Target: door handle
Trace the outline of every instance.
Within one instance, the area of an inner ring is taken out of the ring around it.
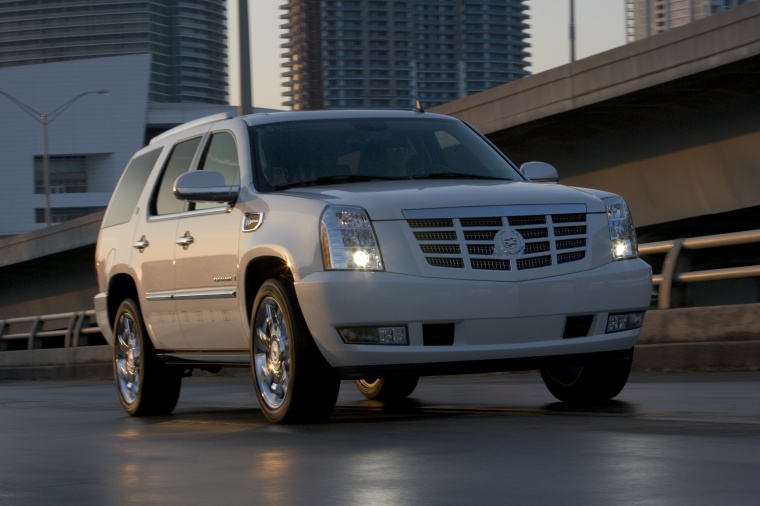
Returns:
[[[190,235],[190,231],[186,231],[184,235],[180,237],[176,240],[176,244],[180,245],[186,250],[193,242],[194,244],[194,238]]]
[[[139,240],[134,242],[133,245],[134,248],[137,249],[142,253],[150,244],[146,239],[145,235],[143,235]]]

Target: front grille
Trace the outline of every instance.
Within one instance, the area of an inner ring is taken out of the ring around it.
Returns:
[[[456,232],[450,231],[445,232],[415,232],[414,234],[418,241],[425,241],[436,240],[453,241],[457,240]]]
[[[464,261],[460,258],[436,257],[427,257],[427,260],[430,265],[438,267],[464,268]]]
[[[544,267],[551,265],[551,256],[546,256],[536,257],[517,260],[517,266],[519,270],[530,269]]]
[[[511,270],[510,260],[493,260],[475,259],[471,259],[471,265],[473,269],[492,270]]]
[[[465,241],[491,241],[496,237],[497,231],[495,230],[485,230],[481,231],[463,231],[464,235]]]
[[[455,218],[411,219],[407,220],[427,262],[431,266],[444,268],[501,271],[515,271],[544,268],[579,261],[587,257],[587,236],[586,213],[573,212],[564,214],[471,217]]]
[[[453,221],[450,219],[413,219],[407,221],[411,228],[426,228],[445,227],[449,227],[453,226]]]

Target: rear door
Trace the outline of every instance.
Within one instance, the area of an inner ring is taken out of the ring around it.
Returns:
[[[149,202],[145,220],[141,220],[137,225],[132,246],[138,251],[131,258],[142,289],[140,302],[146,324],[158,348],[167,349],[182,349],[187,347],[180,325],[174,296],[175,289],[175,255],[177,248],[177,230],[180,219],[186,209],[186,204],[173,197],[173,183],[177,177],[191,168],[201,141],[201,136],[175,144],[169,156]]]

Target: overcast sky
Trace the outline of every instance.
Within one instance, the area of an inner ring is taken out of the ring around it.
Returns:
[[[283,12],[279,8],[283,0],[249,0],[249,7],[251,30],[251,53],[253,69],[253,102],[255,106],[282,109],[281,65],[280,54],[285,51],[279,45],[283,43],[279,27],[283,22],[279,17]],[[533,74],[570,62],[569,26],[569,0],[528,0],[530,59],[530,70]],[[576,58],[580,59],[625,44],[625,0],[575,0],[576,20]],[[228,14],[230,18],[230,99],[233,104],[239,103],[236,26],[238,0],[228,0]]]

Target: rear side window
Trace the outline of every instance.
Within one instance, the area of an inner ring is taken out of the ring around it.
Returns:
[[[138,201],[153,167],[161,152],[160,148],[144,154],[131,160],[118,184],[110,203],[102,225],[104,228],[125,223],[129,221],[134,213]]]

